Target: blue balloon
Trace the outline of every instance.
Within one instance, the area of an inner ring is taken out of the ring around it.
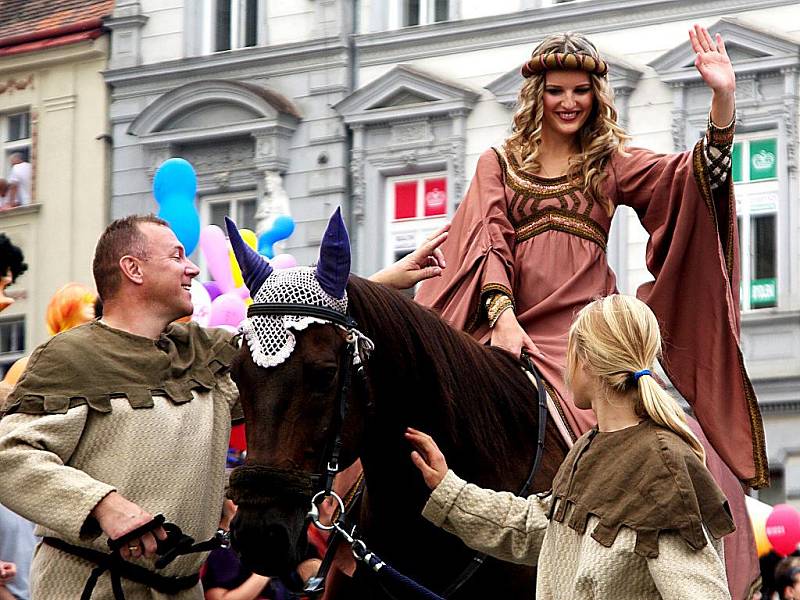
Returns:
[[[273,243],[290,237],[294,231],[295,225],[293,218],[287,215],[281,215],[276,218],[270,231],[272,235]]]
[[[273,242],[269,240],[269,231],[263,233],[258,239],[258,253],[270,259],[274,258]]]
[[[195,207],[193,199],[189,201],[181,198],[173,198],[169,197],[162,201],[158,216],[167,221],[178,239],[184,246],[186,255],[190,255],[198,244],[201,226],[198,213]]]
[[[291,236],[295,228],[295,223],[292,217],[285,215],[281,215],[275,219],[271,228],[263,233],[258,237],[258,252],[270,259],[274,258],[274,253],[273,244]]]
[[[163,205],[167,200],[180,199],[193,202],[197,191],[197,177],[191,164],[183,158],[170,158],[160,165],[155,175],[153,183],[153,193],[158,203]]]

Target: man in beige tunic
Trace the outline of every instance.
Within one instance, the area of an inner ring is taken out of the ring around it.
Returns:
[[[128,217],[111,223],[98,242],[93,267],[97,290],[104,303],[104,317],[54,337],[35,351],[21,380],[8,399],[0,426],[0,503],[38,524],[38,535],[108,553],[107,538],[115,539],[151,521],[160,512],[197,540],[209,539],[218,528],[223,496],[225,460],[233,405],[238,395],[227,371],[236,350],[228,334],[220,330],[203,330],[193,323],[169,325],[192,312],[190,282],[199,272],[165,222],[153,217]],[[44,543],[38,546],[31,569],[32,599],[79,598],[95,564]],[[185,578],[182,590],[169,597],[199,599],[204,596],[195,576],[203,560],[203,553],[180,557],[158,574]],[[127,559],[153,572],[156,538],[165,534],[159,529],[127,542],[121,554]],[[146,585],[123,578],[122,585],[127,600],[164,597]],[[108,573],[100,575],[92,599],[113,598]]]
[[[198,271],[165,221],[151,216],[130,216],[110,224],[97,244],[93,268],[97,291],[104,303],[104,317],[53,337],[34,352],[22,377],[6,402],[0,428],[0,503],[39,525],[38,534],[63,547],[63,543],[108,553],[107,539],[117,539],[147,523],[159,512],[197,541],[209,539],[217,529],[221,514],[231,411],[238,397],[228,369],[237,350],[227,332],[172,322],[193,312],[189,286]],[[38,547],[31,569],[32,600],[79,598],[96,564],[45,543]],[[447,226],[433,235],[416,251],[371,278],[401,290],[440,273],[444,263],[438,248],[447,236]],[[159,598],[200,599],[204,596],[196,577],[205,555],[201,553],[180,557],[157,574],[180,579],[182,590],[165,595],[142,583],[122,578],[125,600],[147,600]],[[121,556],[153,573],[156,538],[165,536],[160,528],[125,543]],[[95,600],[114,598],[109,573],[101,575],[91,597]]]

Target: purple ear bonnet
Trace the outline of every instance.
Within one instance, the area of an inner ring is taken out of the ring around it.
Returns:
[[[321,245],[319,264],[315,267],[297,267],[272,271],[272,267],[243,242],[234,223],[226,219],[230,239],[244,279],[256,304],[300,304],[324,307],[346,314],[348,303],[346,289],[350,267],[350,252],[348,236],[338,209],[331,218]],[[264,368],[274,367],[284,362],[292,353],[296,344],[295,332],[316,324],[329,324],[327,320],[314,317],[290,314],[286,315],[256,315],[247,317],[240,326],[254,362]],[[372,342],[356,331],[361,340],[360,349],[367,354],[372,347]]]
[[[338,207],[330,219],[320,247],[320,254],[316,269],[316,276],[323,290],[335,298],[343,298],[350,272],[351,259],[350,252],[350,244],[347,231],[341,216],[341,209]]]
[[[231,245],[236,259],[240,268],[244,282],[253,297],[273,271],[272,267],[267,260],[245,243],[241,236],[235,223],[227,217],[225,217],[225,223]]]

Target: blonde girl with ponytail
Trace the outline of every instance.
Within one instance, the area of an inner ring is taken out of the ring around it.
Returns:
[[[576,395],[576,405],[583,409],[592,409],[597,413],[599,430],[649,419],[658,425],[675,433],[691,448],[701,461],[705,462],[705,452],[703,446],[688,426],[685,414],[674,398],[668,394],[652,375],[653,364],[661,357],[662,342],[658,321],[648,306],[632,296],[616,294],[592,302],[579,312],[569,331],[566,380],[576,394],[575,384],[576,376],[581,384],[586,376],[594,380],[592,399]]]
[[[460,537],[469,547],[502,560],[537,565],[536,598],[540,600],[628,598],[642,599],[730,600],[720,538],[735,530],[727,502],[706,468],[703,447],[689,428],[683,411],[651,373],[662,346],[658,321],[648,306],[632,296],[612,295],[591,302],[578,313],[569,330],[565,378],[578,408],[593,411],[598,426],[577,440],[553,480],[552,491],[523,498],[469,484],[447,468],[446,460],[430,436],[410,428],[405,435],[414,448],[411,457],[432,492],[422,514],[436,525]]]

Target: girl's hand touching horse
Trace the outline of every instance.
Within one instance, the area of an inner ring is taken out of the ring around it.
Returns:
[[[411,459],[414,464],[420,471],[427,486],[432,490],[436,488],[441,482],[448,471],[448,467],[444,456],[432,437],[420,431],[408,427],[405,434],[406,439],[413,445],[415,449],[411,454]]]

